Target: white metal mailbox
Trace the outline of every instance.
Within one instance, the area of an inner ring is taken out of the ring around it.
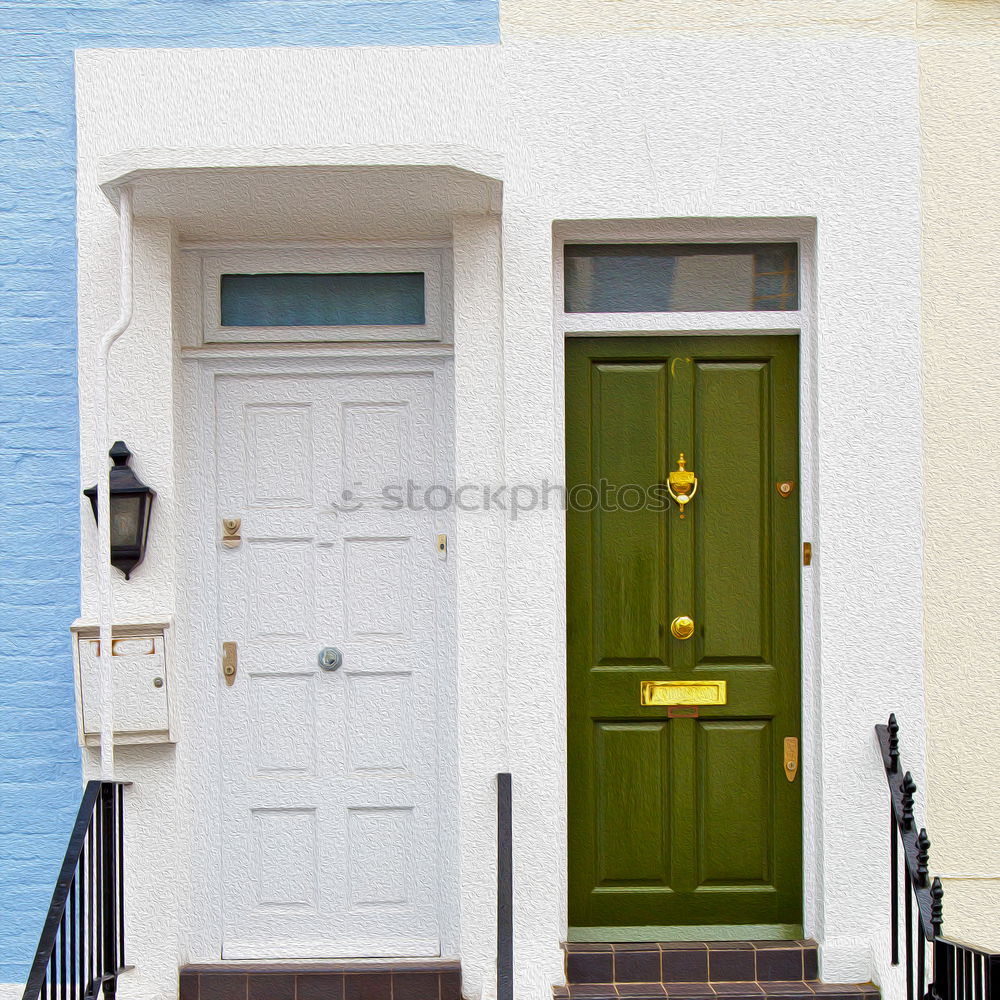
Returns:
[[[115,743],[142,743],[173,742],[171,727],[171,708],[170,658],[168,654],[169,623],[116,625],[113,630],[113,707]],[[97,625],[76,623],[73,627],[76,677],[78,729],[81,745],[100,745],[100,642]]]

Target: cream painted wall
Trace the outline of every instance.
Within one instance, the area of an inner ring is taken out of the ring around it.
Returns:
[[[502,33],[507,37],[514,35],[585,35],[606,36],[629,32],[675,32],[826,34],[890,34],[929,37],[949,37],[960,31],[978,39],[986,35],[1000,38],[1000,0],[975,0],[959,4],[951,0],[788,0],[778,3],[773,0],[568,0],[505,0],[500,4]]]
[[[994,791],[1000,762],[1000,727],[996,726],[1000,691],[1000,586],[995,555],[1000,545],[1000,163],[1000,41],[995,32],[1000,19],[996,5],[965,4],[962,28],[977,14],[985,39],[977,44],[964,39],[921,45],[919,57],[922,133],[923,267],[922,312],[924,405],[925,523],[925,604],[928,803],[928,829],[932,839],[932,867],[943,876],[974,875],[974,879],[945,878],[945,930],[951,936],[1000,950],[1000,804]]]

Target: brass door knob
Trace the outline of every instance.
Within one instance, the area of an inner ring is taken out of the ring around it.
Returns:
[[[680,640],[685,640],[690,638],[694,633],[695,626],[693,620],[687,616],[677,616],[671,623],[670,629],[673,636]]]

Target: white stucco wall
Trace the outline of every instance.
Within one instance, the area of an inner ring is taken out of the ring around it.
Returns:
[[[502,48],[97,52],[78,55],[81,380],[86,388],[93,343],[114,312],[114,212],[97,190],[103,158],[149,145],[210,161],[212,148],[455,145],[492,151],[504,163],[502,216],[454,220],[456,293],[455,348],[458,475],[554,483],[562,479],[562,345],[553,325],[552,224],[558,220],[630,220],[639,231],[668,232],[671,218],[790,220],[816,235],[816,289],[803,385],[809,467],[803,466],[803,537],[814,544],[814,565],[803,572],[806,700],[802,776],[807,803],[806,932],[819,939],[825,980],[886,979],[886,794],[871,727],[895,710],[904,728],[904,751],[915,773],[922,773],[918,152],[915,50],[907,41],[821,42],[676,37],[584,43],[509,43]],[[566,933],[563,518],[552,510],[491,522],[471,514],[458,519],[458,681],[460,693],[460,944],[469,996],[491,989],[493,818],[487,776],[507,763],[514,776],[517,997],[542,999],[563,974],[559,946]],[[142,458],[139,473],[162,491],[156,550],[133,585],[119,585],[122,609],[139,618],[174,609],[177,588],[167,528],[184,484],[173,479],[172,429],[178,419],[172,387],[165,224],[141,224],[141,306],[121,353],[139,368],[147,392],[117,406],[114,427]],[[159,809],[144,811],[136,793],[135,823],[162,824],[157,850],[181,872],[149,876],[141,855],[130,864],[134,895],[179,884],[179,901],[144,917],[154,928],[125,998],[169,996],[178,958],[212,959],[178,944],[178,925],[200,889],[185,883],[187,817],[197,803],[179,790],[200,786],[206,775],[189,773],[183,721],[177,751],[166,748],[118,754],[123,776],[156,787]],[[83,392],[85,427],[94,400]]]

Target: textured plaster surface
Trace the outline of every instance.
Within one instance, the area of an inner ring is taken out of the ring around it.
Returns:
[[[109,161],[126,162],[125,150],[155,147],[171,151],[158,165],[231,163],[231,149],[240,149],[242,163],[281,164],[284,150],[299,150],[291,162],[315,172],[326,164],[423,162],[437,149],[442,157],[429,163],[469,165],[458,148],[488,151],[483,162],[496,172],[500,115],[496,106],[497,50],[473,47],[444,51],[426,47],[403,50],[333,50],[234,52],[81,53],[78,57],[80,280],[100,307],[80,311],[81,358],[88,357],[113,303],[116,214],[100,189]],[[451,213],[488,210],[495,202],[494,181],[458,179],[446,171],[408,177],[438,208],[433,216],[407,210],[390,218],[381,210],[385,191],[380,168],[313,175],[314,186],[284,184],[293,201],[251,203],[251,213],[232,211],[230,199],[246,195],[247,173],[211,178],[214,203],[195,180],[168,204],[183,206],[190,214],[137,222],[136,311],[122,363],[130,377],[142,380],[142,411],[117,396],[114,421],[132,420],[142,452],[160,464],[146,478],[176,484],[157,499],[164,517],[185,539],[200,538],[203,475],[192,474],[204,421],[183,389],[193,363],[180,361],[179,344],[200,344],[199,310],[187,308],[197,285],[197,267],[186,271],[179,238],[232,232],[234,223],[285,237],[451,237],[456,271],[463,283],[454,301],[455,361],[463,376],[456,399],[465,447],[455,473],[470,481],[499,479],[498,457],[476,452],[468,442],[488,442],[500,411],[494,372],[499,371],[499,227],[496,217]],[[134,892],[156,900],[155,910],[128,915],[142,941],[140,964],[120,985],[126,996],[158,998],[175,990],[177,962],[218,960],[220,941],[218,882],[216,729],[210,705],[217,672],[210,655],[191,654],[190,620],[213,612],[196,571],[183,563],[193,547],[186,541],[150,561],[143,585],[116,591],[122,615],[142,619],[177,611],[180,655],[172,678],[181,706],[177,748],[118,749],[118,770],[151,791],[131,802],[137,859],[155,849],[155,864],[137,867]],[[494,638],[502,622],[499,525],[464,518],[449,548],[461,562],[459,628],[469,639],[458,654],[461,725],[449,724],[462,750],[450,795],[461,800],[461,825],[452,817],[441,838],[447,844],[443,946],[462,956],[467,994],[477,995],[494,962],[492,893],[494,838],[494,775],[505,766],[502,735],[503,645]],[[81,394],[84,435],[93,416],[93,401],[84,383]],[[251,93],[257,116],[235,129]],[[303,89],[325,97],[318,105],[291,97]],[[264,184],[272,193],[287,175],[269,173]],[[191,218],[189,204],[202,196],[207,211]],[[454,877],[460,875],[465,906],[459,915]],[[306,233],[295,231],[294,219],[309,214]],[[91,547],[84,537],[84,573],[89,572]],[[122,102],[135,108],[133,119],[119,116]],[[184,421],[189,445],[178,450]]]
[[[1000,849],[997,844],[1000,807],[993,792],[1000,763],[1000,739],[996,723],[1000,686],[1000,627],[996,563],[991,555],[1000,545],[1000,520],[995,499],[1000,491],[1000,305],[1000,167],[996,154],[1000,141],[996,94],[1000,93],[1000,41],[970,45],[961,41],[923,47],[920,54],[923,210],[923,367],[924,403],[926,656],[928,787],[927,827],[932,840],[932,867],[945,877],[945,932],[976,945],[1000,949]],[[948,875],[978,876],[951,880]]]
[[[507,652],[504,554],[505,526],[503,515],[456,511],[456,554],[459,564],[456,624],[460,715],[459,746],[461,836],[459,840],[460,894],[485,903],[495,895],[495,787],[491,776],[509,767],[506,719]],[[496,431],[503,423],[503,344],[498,332],[503,326],[501,234],[497,216],[478,216],[456,219],[453,237],[455,276],[455,369],[456,483],[496,482],[503,481],[503,437]],[[465,987],[470,994],[491,993],[496,959],[495,911],[488,905],[463,906],[460,941]]]
[[[93,47],[368,45],[447,45],[496,41],[498,16],[494,0],[395,0],[204,3],[199,0],[96,0],[60,3],[7,0],[0,12],[0,95],[4,111],[0,127],[0,210],[3,220],[0,247],[0,477],[5,485],[0,502],[0,846],[0,980],[24,977],[79,798],[80,758],[75,743],[72,672],[68,627],[79,612],[80,497],[76,357],[76,318],[74,49]],[[170,429],[146,436],[130,411],[114,430],[132,444],[142,438],[135,468],[169,498]],[[152,597],[170,569],[168,504],[154,514],[153,550],[133,591],[144,605],[170,606],[167,597]],[[164,374],[124,344],[116,358],[144,392],[162,400]],[[117,290],[110,282],[97,300],[80,298],[81,313],[109,323],[116,310]],[[104,260],[114,239],[106,234],[85,249]],[[142,395],[119,379],[118,386],[139,413],[145,409]],[[149,288],[147,306],[164,292]],[[238,117],[252,119],[255,111],[248,105]],[[148,360],[163,361],[164,346]],[[169,318],[162,330],[169,342]]]
[[[906,759],[922,775],[922,707],[920,482],[918,145],[916,51],[910,41],[775,42],[635,39],[595,43],[516,43],[498,50],[313,50],[297,60],[282,52],[85,53],[79,56],[81,300],[104,303],[81,316],[82,364],[113,302],[115,214],[96,189],[104,159],[144,145],[193,149],[203,162],[212,148],[330,145],[332,132],[346,145],[436,143],[490,150],[503,161],[503,218],[455,219],[457,468],[461,476],[504,477],[507,482],[560,482],[562,475],[562,345],[553,323],[553,224],[558,220],[629,220],[650,230],[682,217],[797,219],[816,235],[816,289],[804,380],[810,508],[803,512],[817,555],[803,582],[809,597],[805,781],[816,815],[806,847],[808,932],[820,938],[826,979],[884,979],[885,874],[884,783],[870,727],[896,709],[904,726]],[[468,966],[470,996],[489,988],[492,840],[489,776],[506,762],[514,774],[517,996],[542,999],[563,974],[559,944],[565,937],[564,553],[562,513],[549,509],[512,521],[461,516],[457,528],[457,662],[460,716],[458,946]],[[153,368],[143,406],[126,411],[149,462],[164,462],[175,437],[180,398],[171,385],[167,292],[170,227],[150,220],[139,231],[144,305],[129,336]],[[160,996],[178,958],[199,957],[178,927],[186,906],[212,907],[195,884],[192,897],[158,907],[155,949],[129,985],[133,996]],[[126,605],[138,615],[186,605],[191,585],[165,553]],[[170,800],[174,767],[195,768],[183,734],[177,748],[121,753],[122,766]],[[163,822],[158,849],[187,865],[179,833],[196,822],[192,794],[180,793],[149,822]],[[355,95],[376,93],[384,113],[375,121],[347,112]],[[335,97],[316,113],[298,113],[298,94],[322,90]],[[205,789],[209,775],[184,772],[177,788]],[[240,111],[248,93],[258,113],[250,122]],[[136,114],[118,115],[119,95]]]
[[[823,791],[817,843],[805,845],[815,862],[806,890],[819,902],[813,931],[823,942],[823,974],[831,980],[881,975],[882,962],[869,949],[882,937],[885,891],[884,831],[871,818],[884,812],[884,781],[874,753],[870,726],[895,707],[915,734],[921,733],[920,498],[911,487],[919,477],[917,122],[915,50],[909,43],[757,44],[748,41],[662,42],[635,39],[628,43],[509,46],[506,61],[511,86],[508,149],[518,149],[505,177],[505,316],[506,458],[510,475],[561,474],[561,436],[547,429],[561,409],[561,350],[543,331],[552,310],[549,218],[668,218],[676,215],[817,217],[818,265],[815,394],[817,447],[814,582],[820,591],[816,619],[818,705],[804,722],[817,736],[807,781],[822,771]],[[528,927],[549,926],[564,919],[562,856],[564,811],[537,813],[530,806],[561,780],[563,677],[549,665],[563,662],[562,525],[540,516],[512,527],[508,555],[511,659],[534,681],[509,688],[512,761],[531,780],[521,822],[534,833]],[[518,945],[543,960],[547,938],[536,932]],[[921,770],[920,739],[910,755]],[[858,611],[866,615],[866,629],[857,629]]]

